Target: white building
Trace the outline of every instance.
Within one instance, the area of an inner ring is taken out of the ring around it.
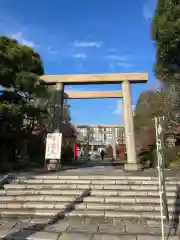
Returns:
[[[78,128],[78,132],[81,133],[82,136],[85,137],[87,136],[88,132],[87,128]]]
[[[90,140],[94,140],[99,142],[99,141],[103,143],[104,144],[112,144],[113,131],[114,131],[115,137],[116,142],[121,141],[123,141],[124,137],[124,129],[120,128],[90,128]],[[84,137],[88,137],[88,128],[84,127],[80,128],[78,128],[78,130],[81,134]]]

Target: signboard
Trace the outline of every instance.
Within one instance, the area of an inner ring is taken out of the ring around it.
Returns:
[[[61,152],[62,138],[62,134],[60,133],[49,133],[48,135],[47,133],[46,146],[45,159],[61,159]]]
[[[161,214],[162,235],[162,239],[164,239],[164,226],[163,221],[164,223],[164,217],[167,221],[169,220],[168,207],[166,193],[165,181],[164,170],[164,134],[163,129],[164,121],[164,117],[160,117],[156,118],[155,116],[156,139],[157,157],[158,166],[157,167],[158,171],[159,183],[160,204]]]

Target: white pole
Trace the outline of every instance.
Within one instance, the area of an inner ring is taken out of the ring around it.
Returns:
[[[116,157],[116,139],[115,132],[115,128],[112,128],[112,142],[113,154],[113,158],[115,161]]]
[[[159,154],[159,148],[158,141],[157,137],[158,137],[157,119],[155,116],[155,121],[156,137],[156,142],[157,154],[158,168],[157,166],[158,171],[159,183],[159,190],[160,200],[160,204],[161,220],[161,226],[162,240],[165,240],[164,235],[164,220],[163,211],[163,207],[162,192],[163,194],[162,190],[161,175],[160,167]]]

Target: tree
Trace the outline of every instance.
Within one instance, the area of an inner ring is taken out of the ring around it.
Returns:
[[[173,79],[179,79],[180,69],[180,9],[179,0],[158,0],[154,18],[152,22],[152,38],[156,44],[156,63],[155,67],[156,73],[159,79],[165,82],[168,81],[169,77]]]
[[[41,103],[47,111],[48,112],[48,116],[44,119],[44,124],[45,124],[48,131],[49,132],[53,131],[52,130],[53,115],[54,95],[54,88],[49,87],[48,90],[48,94],[49,94],[47,99]],[[67,99],[64,99],[63,104],[63,114],[62,121],[65,123],[69,123],[71,120],[70,106]]]
[[[28,137],[37,127],[42,124],[42,119],[47,115],[47,111],[45,107],[40,104],[40,102],[44,101],[48,96],[47,88],[40,79],[39,76],[44,73],[43,64],[39,54],[29,47],[21,44],[19,44],[17,40],[2,36],[0,39],[0,85],[4,88],[0,97],[0,117],[1,128],[5,129],[3,138],[1,142],[1,146],[3,145],[6,151],[6,152],[10,152],[7,150],[11,145],[14,148],[10,151],[16,153],[15,152],[18,144],[21,144],[21,140]],[[6,136],[8,138],[4,138]]]
[[[20,44],[17,40],[2,36],[0,39],[0,84],[3,88],[0,97],[0,150],[5,149],[6,153],[13,152],[15,156],[18,144],[19,146],[25,138],[32,143],[35,143],[33,136],[35,136],[41,139],[42,144],[44,144],[44,138],[46,131],[51,131],[52,119],[53,93],[52,89],[49,89],[39,77],[44,74],[43,64],[40,55],[33,49],[27,46]],[[70,122],[70,107],[67,101],[64,101],[64,122]],[[14,155],[11,159],[15,159]],[[12,147],[11,151],[8,150]]]
[[[135,124],[135,129],[136,133],[143,131],[150,131],[155,128],[154,127],[154,117],[161,116],[166,116],[168,120],[169,106],[169,104],[166,92],[162,91],[148,91],[141,93],[136,105],[135,110],[135,114],[134,118]]]
[[[44,73],[42,61],[39,54],[29,47],[24,45],[19,44],[16,40],[5,37],[1,37],[0,40],[0,84],[5,88],[1,97],[1,105],[1,109],[6,108],[11,112],[15,109],[16,114],[20,114],[24,118],[25,122],[23,122],[27,127],[29,120],[31,123],[31,119],[38,118],[37,112],[43,110],[38,108],[38,100],[47,97],[47,88],[42,84],[42,80],[38,77]]]
[[[67,99],[65,99],[63,105],[63,120],[65,123],[69,123],[71,121],[70,106]]]
[[[180,99],[180,40],[180,7],[179,0],[158,0],[156,9],[154,17],[152,23],[152,38],[155,42],[156,48],[156,61],[154,70],[157,77],[163,84],[164,88],[168,90],[171,101],[172,109],[173,109],[173,113],[172,117],[180,121],[180,116],[179,112],[180,106],[179,107]]]

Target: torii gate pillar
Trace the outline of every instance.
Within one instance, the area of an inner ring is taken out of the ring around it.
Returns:
[[[123,95],[123,100],[124,116],[125,134],[126,145],[127,155],[127,162],[125,165],[125,170],[130,171],[136,171],[141,170],[141,165],[137,163],[137,159],[135,145],[134,123],[133,118],[132,102],[131,97],[131,91],[130,82],[128,81],[123,81],[122,85]]]

